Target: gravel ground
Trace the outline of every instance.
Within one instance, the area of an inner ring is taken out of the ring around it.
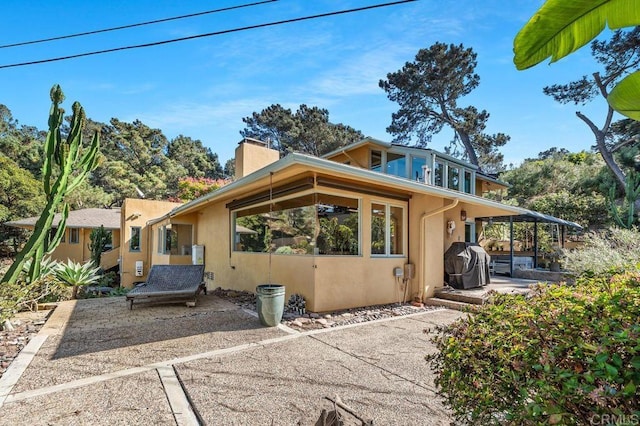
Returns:
[[[300,331],[334,327],[411,314],[441,308],[428,306],[414,306],[408,303],[397,304],[397,303],[344,310],[328,313],[320,314],[309,312],[304,312],[300,309],[287,306],[283,315],[282,324]],[[4,373],[11,363],[32,337],[36,335],[52,311],[23,312],[18,314],[10,321],[14,330],[0,330],[0,378]],[[214,295],[232,302],[245,309],[256,311],[256,295],[252,293],[218,288],[213,291]]]
[[[46,311],[26,312],[18,313],[15,317],[10,320],[12,330],[0,324],[0,378],[18,354],[37,333],[44,324],[49,315],[52,311],[47,309]]]
[[[289,303],[285,303],[285,311],[283,315],[282,324],[301,331],[314,329],[334,327],[358,323],[428,311],[442,308],[430,306],[414,306],[409,303],[398,303],[350,309],[321,314],[309,312],[302,312],[295,308],[289,307]],[[217,296],[226,299],[245,309],[256,311],[256,295],[252,293],[232,290],[226,290],[219,287],[212,292]]]

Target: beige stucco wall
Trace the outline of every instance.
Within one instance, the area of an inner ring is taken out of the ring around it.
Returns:
[[[341,163],[348,163],[353,166],[362,168],[369,169],[369,154],[371,149],[382,150],[381,148],[374,147],[371,145],[367,144],[365,145],[349,151],[348,155],[343,153],[339,153],[327,158],[330,160]]]
[[[230,234],[231,216],[223,201],[207,207],[197,214],[197,244],[205,245],[205,272],[213,272],[214,280],[206,279],[208,289],[219,287],[254,292],[257,285],[271,282],[286,286],[286,299],[296,293],[304,295],[309,310],[319,312],[353,307],[396,302],[404,296],[399,282],[393,275],[393,267],[402,267],[407,261],[407,255],[387,257],[370,257],[371,240],[369,223],[371,219],[370,205],[372,201],[404,206],[406,211],[406,203],[344,191],[330,191],[333,193],[361,199],[362,213],[361,232],[362,256],[328,256],[294,255],[238,252],[231,251],[231,239]]]
[[[153,250],[150,230],[146,222],[155,219],[164,215],[174,208],[180,205],[180,203],[162,201],[135,199],[126,199],[122,207],[120,238],[121,254],[121,263],[120,268],[121,282],[121,286],[129,288],[132,287],[134,282],[145,280],[150,268],[151,260],[151,254]],[[131,227],[141,227],[140,246],[140,251],[130,251]],[[143,276],[139,277],[135,276],[135,265],[136,261],[143,261]]]
[[[78,243],[69,243],[70,228],[65,229],[65,241],[60,243],[50,255],[51,259],[56,261],[65,262],[69,259],[75,262],[83,263],[90,259],[90,252],[88,246],[90,243],[90,237],[91,229],[87,229],[79,228],[79,239]]]
[[[411,298],[424,298],[432,297],[435,289],[443,286],[444,274],[443,247],[445,243],[446,224],[445,219],[447,212],[432,213],[452,202],[451,200],[446,200],[436,197],[424,195],[414,195],[410,202],[409,230],[410,234],[410,256],[409,261],[415,265],[416,273],[415,279],[411,280]],[[424,215],[424,224],[421,228],[421,222]],[[420,247],[424,243],[424,253]],[[422,229],[425,234],[420,234]]]

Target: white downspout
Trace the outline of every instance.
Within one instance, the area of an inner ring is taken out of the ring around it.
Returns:
[[[456,198],[450,204],[428,212],[426,212],[421,216],[420,223],[420,280],[421,278],[419,293],[418,292],[419,301],[423,303],[425,284],[425,259],[426,247],[425,224],[427,218],[451,209],[456,207],[460,200]]]

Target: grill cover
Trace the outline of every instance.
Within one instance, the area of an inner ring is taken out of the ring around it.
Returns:
[[[489,271],[490,261],[490,257],[483,248],[474,243],[454,242],[444,255],[445,271],[445,281],[452,287],[459,289],[466,289],[480,287],[490,283],[490,275]]]

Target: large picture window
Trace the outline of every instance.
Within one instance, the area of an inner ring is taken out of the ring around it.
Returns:
[[[402,207],[379,203],[372,203],[371,208],[371,255],[404,255],[404,233],[405,225],[404,210]]]
[[[406,164],[406,156],[403,154],[398,154],[389,152],[387,155],[387,174],[393,175],[401,177],[407,177]]]
[[[246,252],[270,252],[278,254],[359,255],[359,200],[345,197],[325,194],[311,194],[308,195],[275,202],[272,206],[265,205],[234,212],[234,250]]]

